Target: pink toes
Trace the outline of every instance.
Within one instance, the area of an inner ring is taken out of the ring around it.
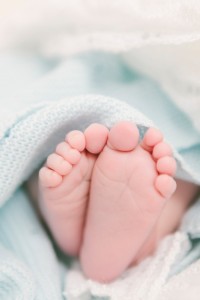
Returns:
[[[157,166],[157,171],[162,174],[166,174],[169,175],[174,176],[176,172],[176,162],[174,158],[173,157],[165,156],[161,158],[157,161],[156,168]]]
[[[152,154],[154,159],[157,160],[162,157],[167,156],[172,156],[172,150],[171,148],[167,143],[163,142],[158,142],[160,143],[156,144],[154,148],[153,147],[153,151]]]
[[[42,185],[48,187],[56,187],[62,182],[62,178],[71,172],[73,165],[77,164],[81,157],[81,153],[85,148],[91,153],[96,154],[100,153],[103,149],[106,143],[111,149],[125,152],[132,151],[137,146],[139,139],[139,132],[137,127],[134,123],[123,121],[125,122],[120,122],[113,126],[110,131],[104,126],[100,124],[92,124],[86,129],[84,133],[76,130],[67,134],[66,141],[59,144],[56,148],[55,153],[51,154],[47,159],[46,166],[41,169],[39,174],[40,180]],[[170,176],[174,176],[176,169],[176,162],[172,155],[172,150],[168,144],[163,141],[163,136],[161,132],[154,128],[149,128],[144,137],[141,146],[144,150],[151,152],[152,157],[155,162],[157,171],[159,174],[156,180],[155,185],[158,191],[165,197],[170,197],[173,193],[176,187],[176,181]]]
[[[62,176],[55,172],[55,171],[48,169],[50,168],[44,167],[40,169],[39,173],[39,177],[41,185],[45,187],[55,187],[59,185],[62,181]]]
[[[46,187],[55,187],[59,185],[62,181],[63,176],[69,174],[72,168],[72,167],[71,163],[65,160],[62,156],[55,153],[54,153],[50,155],[49,155],[46,162],[46,166],[42,168],[41,169],[39,173],[39,178],[42,185]]]
[[[77,130],[72,131],[67,134],[65,141],[58,144],[56,148],[55,153],[51,154],[47,159],[46,166],[40,170],[40,180],[42,185],[46,187],[55,187],[59,185],[62,181],[62,177],[67,175],[71,172],[73,165],[77,164],[81,157],[81,153],[87,146],[87,150],[91,153],[97,153],[101,152],[106,143],[108,135],[108,130],[105,126],[98,124],[93,124],[86,129],[85,134]]]
[[[53,170],[58,173],[58,174],[62,176],[66,175],[71,171],[72,167],[72,165],[62,157],[59,155],[55,153],[54,153],[50,155],[49,156],[47,160],[47,164],[46,162],[48,168]]]
[[[156,179],[155,184],[156,189],[159,191],[162,196],[166,198],[170,198],[172,196],[176,189],[176,181],[170,176],[165,174],[161,174],[163,175],[159,175]]]
[[[149,128],[145,134],[142,142],[141,145],[144,149],[148,151],[152,151],[152,150],[155,146],[156,145],[163,140],[163,136],[161,132],[158,129],[154,128]]]
[[[164,156],[157,160],[156,167],[159,174],[155,182],[155,186],[160,193],[160,194],[166,198],[170,198],[172,196],[176,189],[176,181],[171,177],[175,175],[176,169],[176,162],[174,158],[169,156]]]
[[[85,147],[86,143],[84,134],[81,131],[75,130],[67,134],[66,139],[66,140],[72,148],[76,149],[81,152],[85,149]]]
[[[63,177],[70,173],[72,169],[72,165],[77,164],[81,157],[80,151],[83,151],[85,148],[85,138],[83,133],[79,131],[72,131],[67,135],[66,140],[69,142],[63,142],[57,145],[56,149],[54,153],[48,156],[45,167],[42,168],[39,173],[39,176],[41,184],[46,187],[57,187],[62,181]]]
[[[76,164],[80,160],[81,156],[80,152],[78,150],[74,149],[71,148],[68,143],[64,142],[63,142],[59,144],[58,145],[56,148],[56,153],[63,157],[65,160],[72,164]]]
[[[156,168],[159,174],[157,178],[156,177],[155,185],[156,189],[160,192],[160,194],[166,198],[170,198],[175,191],[176,189],[176,181],[171,177],[175,175],[176,171],[176,162],[172,155],[172,150],[170,146],[165,142],[163,140],[163,136],[161,132],[157,129],[153,128],[149,128],[145,135],[141,145],[144,149],[152,153],[152,157],[156,162]]]
[[[101,152],[103,149],[107,141],[108,135],[108,129],[104,126],[100,124],[95,124],[97,123],[90,125],[85,131],[84,133],[86,141],[86,148],[89,152],[93,154],[97,154]]]
[[[126,121],[124,121],[118,123],[112,127],[109,133],[108,138],[108,146],[112,149],[125,152],[133,150],[137,145],[139,140],[139,132],[137,127],[134,123]]]

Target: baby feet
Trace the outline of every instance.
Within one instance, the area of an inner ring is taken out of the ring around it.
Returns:
[[[81,243],[82,236],[89,194],[91,177],[94,164],[98,153],[101,152],[106,142],[108,134],[108,129],[99,124],[93,124],[92,126],[88,127],[84,134],[79,131],[72,131],[66,136],[66,140],[59,144],[56,148],[55,152],[48,157],[46,164],[40,171],[39,174],[40,199],[39,204],[42,213],[55,239],[62,250],[72,255],[78,255]],[[90,152],[86,150],[88,148]]]
[[[65,142],[58,145],[54,154],[50,155],[45,165],[40,171],[40,206],[43,214],[55,238],[63,250],[73,255],[80,254],[81,264],[86,275],[97,281],[111,281],[121,274],[132,262],[150,234],[167,200],[174,192],[176,188],[176,181],[172,178],[176,169],[176,164],[169,146],[163,140],[163,136],[157,129],[151,128],[147,131],[142,141],[139,143],[139,133],[137,127],[132,122],[122,122],[115,125],[109,132],[104,126],[97,124],[90,125],[84,134],[78,131],[74,131],[68,134]]]
[[[108,281],[112,280],[121,274],[131,263],[150,233],[165,204],[167,199],[174,193],[176,187],[176,183],[172,177],[175,173],[176,165],[171,149],[163,140],[163,136],[157,129],[151,128],[147,131],[141,143],[139,143],[139,133],[137,127],[133,124],[129,122],[123,122],[117,124],[110,130],[107,143],[96,162],[93,171],[90,193],[90,200],[89,204],[82,248],[81,249],[81,262],[86,275],[97,281]]]

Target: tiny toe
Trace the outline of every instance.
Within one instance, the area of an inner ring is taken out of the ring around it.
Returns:
[[[69,132],[66,137],[66,141],[69,143],[72,148],[76,149],[81,152],[82,151],[85,149],[86,141],[85,143],[85,138],[84,134],[80,131],[76,130]]]
[[[141,143],[141,145],[145,150],[150,151],[151,151],[154,146],[163,140],[163,136],[161,132],[157,129],[152,127],[150,128],[149,128],[145,134],[143,139]]]
[[[61,156],[55,153],[54,153],[50,155],[49,156],[47,159],[47,167],[53,170],[59,174],[59,175],[63,175],[63,176],[68,174],[71,170],[72,169],[72,165],[61,157]]]
[[[156,178],[155,185],[156,188],[162,196],[166,198],[170,198],[172,196],[176,189],[176,181],[170,176],[165,174],[161,174],[163,175],[160,175]]]
[[[74,149],[70,149],[67,156],[67,161],[72,164],[77,164],[79,161],[81,157],[81,154],[78,150]]]
[[[166,157],[162,157],[159,159],[158,160],[156,164],[157,170],[160,173],[170,175],[172,176],[175,175],[176,171],[176,162],[174,158],[169,156],[164,156]]]
[[[155,160],[162,158],[160,157],[168,156],[172,156],[172,149],[169,144],[168,144],[165,142],[161,142],[157,144],[156,144],[154,148],[153,147],[153,152],[152,154],[154,159],[157,159]]]
[[[124,121],[118,123],[112,127],[109,133],[108,138],[108,146],[113,149],[115,150],[122,151],[130,151],[134,149],[137,145],[139,140],[139,132],[137,127],[134,123],[126,121]]]
[[[93,123],[95,124],[92,124],[86,129],[84,133],[86,141],[86,149],[91,153],[96,154],[100,153],[103,149],[107,141],[108,135],[109,130],[104,126],[101,124]]]
[[[64,142],[58,144],[56,148],[56,153],[61,156],[67,161],[71,164],[77,164],[81,157],[81,155],[79,151],[75,149],[71,148],[71,147],[68,143]]]
[[[62,176],[55,172],[56,171],[51,170],[46,167],[42,167],[39,172],[39,179],[41,183],[42,186],[47,187],[55,187],[59,185],[62,181]]]

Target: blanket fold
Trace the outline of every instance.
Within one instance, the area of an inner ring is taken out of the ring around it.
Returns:
[[[0,300],[60,300],[65,298],[69,300],[101,299],[118,300],[173,300],[179,298],[195,300],[199,292],[200,215],[200,199],[196,201],[184,216],[182,223],[177,232],[163,240],[154,256],[149,258],[137,267],[129,269],[115,282],[109,285],[101,285],[84,278],[79,266],[74,265],[69,268],[55,251],[50,239],[33,208],[23,185],[33,172],[38,169],[47,156],[70,129],[83,129],[92,122],[100,122],[109,128],[117,121],[126,119],[136,122],[142,136],[147,128],[152,125],[161,129],[167,141],[171,144],[178,164],[177,177],[193,182],[200,185],[200,70],[199,65],[200,35],[199,31],[200,21],[199,12],[200,4],[198,0],[185,1],[181,0],[153,1],[148,6],[146,0],[101,0],[51,1],[30,0],[20,1],[17,11],[1,8],[0,33],[0,232]],[[87,55],[74,56],[74,54],[87,52]],[[90,51],[100,51],[91,55]],[[109,55],[101,52],[113,53]]]
[[[61,289],[60,272],[57,259],[54,252],[51,242],[41,225],[28,200],[27,195],[23,188],[19,188],[0,211],[0,227],[1,229],[0,236],[0,294],[2,300],[15,299],[35,299],[39,300],[48,299],[61,299],[62,293]]]
[[[76,294],[72,294],[76,284],[77,276],[73,277],[73,267],[71,272],[68,267],[56,257],[54,249],[48,235],[42,226],[30,203],[30,200],[24,190],[23,183],[28,180],[32,173],[40,167],[48,155],[70,130],[76,129],[83,130],[91,123],[98,122],[110,127],[120,120],[129,120],[135,122],[139,128],[141,138],[149,126],[155,126],[163,130],[165,135],[172,146],[178,165],[177,177],[200,184],[200,170],[197,166],[200,160],[200,154],[199,133],[184,113],[176,109],[164,93],[160,91],[158,86],[150,80],[128,70],[119,57],[93,55],[79,57],[63,62],[47,73],[41,72],[41,76],[16,93],[4,97],[4,110],[1,111],[2,117],[0,121],[0,205],[0,254],[0,293],[2,299],[8,299],[7,287],[9,286],[11,298],[16,294],[16,299],[53,300],[60,300],[65,296],[83,299],[82,290],[77,286]],[[191,223],[192,218],[190,215],[188,225],[164,244],[153,259],[149,259],[145,263],[146,273],[139,280],[143,267],[133,268],[124,275],[124,279],[120,279],[116,285],[118,293],[125,298],[130,296],[125,287],[130,287],[130,283],[137,278],[136,284],[131,291],[135,293],[135,286],[145,287],[143,292],[138,293],[138,299],[151,299],[155,300],[158,294],[158,289],[156,285],[150,289],[152,281],[146,280],[144,286],[142,280],[153,274],[154,281],[158,275],[162,273],[160,287],[165,285],[172,269],[192,248],[188,233],[198,234],[200,226],[196,229]],[[91,293],[96,296],[103,286],[85,283],[83,278],[83,289],[87,296]],[[111,293],[107,286],[104,293],[99,293],[99,296],[108,296],[114,300],[120,299],[116,293]],[[63,295],[63,269],[67,281],[65,293]],[[156,114],[155,106],[159,103],[163,104],[159,107],[160,115]],[[71,69],[80,71],[77,76],[71,75]],[[188,141],[183,137],[186,132],[190,135]],[[16,99],[17,105],[12,104],[12,99]],[[166,117],[166,108],[170,113]],[[181,269],[176,266],[177,271]]]

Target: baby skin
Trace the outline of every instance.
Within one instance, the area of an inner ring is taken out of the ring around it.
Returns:
[[[154,251],[158,242],[162,237],[176,229],[184,212],[193,198],[197,191],[197,187],[189,183],[173,179],[176,171],[176,163],[169,145],[164,141],[161,132],[154,128],[149,128],[140,142],[139,137],[139,130],[133,122],[119,122],[109,130],[101,124],[92,124],[83,133],[79,131],[73,131],[67,134],[65,141],[57,145],[55,152],[48,157],[46,163],[39,172],[39,187],[38,204],[42,214],[54,238],[62,250],[70,255],[79,256],[82,268],[86,276],[94,280],[102,282],[109,282],[117,278],[129,266],[136,264]]]

